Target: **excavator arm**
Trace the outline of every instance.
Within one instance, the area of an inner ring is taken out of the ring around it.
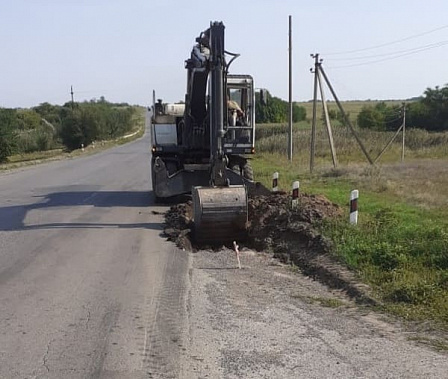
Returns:
[[[239,238],[244,231],[247,223],[247,191],[245,185],[230,185],[230,181],[227,175],[228,158],[224,152],[225,122],[227,110],[226,82],[228,69],[225,57],[224,32],[225,28],[222,22],[213,22],[209,29],[202,33],[196,40],[198,44],[193,49],[192,53],[191,64],[197,67],[191,73],[189,87],[192,90],[198,87],[194,82],[196,70],[209,76],[208,123],[208,130],[210,138],[210,187],[194,187],[192,191],[193,201],[195,232],[195,239],[212,242],[221,242],[225,239]],[[203,92],[199,94],[191,93],[186,95],[191,99],[202,99],[207,95]],[[192,115],[193,103],[189,103],[185,110],[190,113],[187,117]],[[202,86],[201,91],[208,88]]]

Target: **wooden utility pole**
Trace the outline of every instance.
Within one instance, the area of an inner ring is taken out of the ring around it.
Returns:
[[[349,127],[353,135],[358,143],[360,147],[367,159],[368,159],[369,163],[373,165],[374,163],[371,158],[367,151],[362,142],[357,135],[352,124],[344,110],[331,84],[325,72],[321,66],[320,67],[320,71],[322,74],[328,87],[330,90],[343,116],[346,123]]]
[[[316,132],[316,123],[317,107],[318,73],[319,67],[318,69],[319,63],[319,54],[312,54],[311,57],[315,59],[314,74],[314,83],[313,106],[313,111],[312,126],[311,137],[310,160],[310,171],[312,174],[314,167],[315,148]]]
[[[402,129],[402,153],[401,160],[403,163],[405,156],[405,138],[406,120],[406,105],[407,104],[403,103],[403,120]]]
[[[405,133],[406,113],[406,106],[404,102],[403,105],[403,120],[402,124],[399,128],[394,135],[383,149],[375,159],[374,162],[375,164],[389,147],[401,131],[402,131],[402,152],[401,161],[404,161],[405,137]]]
[[[292,92],[292,17],[293,16],[289,15],[289,128],[288,151],[288,157],[291,162],[293,158],[293,115]]]
[[[332,133],[332,129],[331,127],[327,104],[321,78],[320,69],[321,65],[319,61],[317,69],[317,74],[323,107],[325,120],[329,141],[332,157],[333,164],[335,169],[337,166],[337,161],[336,152],[334,144],[334,141]]]
[[[401,131],[403,127],[403,123],[394,135],[389,141],[387,144],[381,151],[376,158],[375,158],[373,163],[376,163],[381,157],[384,153],[389,147]]]

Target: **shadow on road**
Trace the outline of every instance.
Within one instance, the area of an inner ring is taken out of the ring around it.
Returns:
[[[40,223],[33,225],[25,225],[24,221],[29,212],[35,210],[46,210],[59,207],[64,208],[83,206],[89,206],[105,208],[126,207],[142,208],[154,206],[154,202],[152,193],[145,191],[73,191],[63,192],[50,193],[42,196],[36,196],[36,202],[24,205],[11,205],[0,207],[0,231],[15,231],[36,229],[69,228],[143,228],[160,230],[164,227],[159,223],[133,223],[129,224],[113,223],[62,222],[58,222],[44,223]],[[69,208],[60,212],[70,212]]]

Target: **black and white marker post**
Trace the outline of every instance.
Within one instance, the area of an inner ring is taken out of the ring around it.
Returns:
[[[359,191],[357,190],[352,190],[350,196],[350,224],[357,225],[358,219],[358,203]]]
[[[278,172],[274,172],[273,174],[272,181],[272,192],[278,192],[278,182],[279,174]]]
[[[295,207],[296,209],[298,205],[299,195],[299,189],[300,185],[299,181],[294,181],[292,187],[292,201],[291,205],[294,210]]]

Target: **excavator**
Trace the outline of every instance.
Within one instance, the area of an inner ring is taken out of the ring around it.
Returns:
[[[229,74],[230,65],[239,55],[225,50],[225,25],[221,22],[211,22],[210,27],[199,35],[189,57],[185,62],[187,73],[187,88],[184,103],[163,103],[161,99],[156,100],[153,90],[153,104],[151,110],[151,126],[152,156],[151,165],[153,190],[156,201],[191,192],[193,207],[194,237],[196,241],[218,243],[242,237],[245,233],[248,219],[248,192],[255,184],[249,158],[255,151],[255,95],[253,78],[249,75],[241,75]]]

